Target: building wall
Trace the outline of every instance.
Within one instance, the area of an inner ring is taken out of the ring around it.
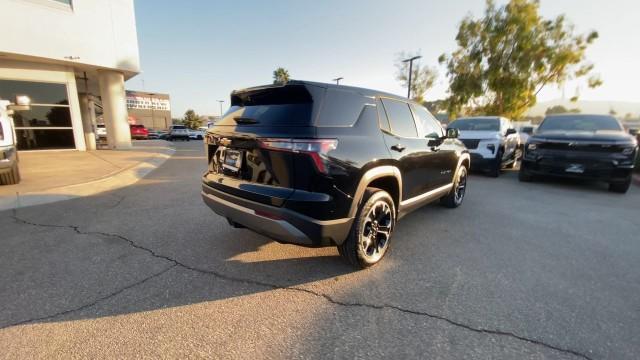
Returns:
[[[162,94],[138,91],[127,91],[127,105],[130,120],[135,120],[136,124],[143,124],[147,129],[158,130],[167,130],[172,123],[171,113],[170,98],[168,94]]]
[[[73,0],[70,6],[61,1],[49,0],[0,0],[0,23],[3,29],[10,29],[10,35],[1,37],[0,52],[51,59],[55,61],[63,61],[119,70],[133,74],[140,71],[137,35],[133,0]]]

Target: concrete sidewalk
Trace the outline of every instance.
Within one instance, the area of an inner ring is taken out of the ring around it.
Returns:
[[[117,151],[107,150],[80,152],[76,151],[59,151],[25,152],[20,153],[20,168],[22,179],[21,184],[6,186],[0,186],[0,211],[4,210],[48,203],[91,195],[130,185],[136,182],[160,165],[173,154],[174,150],[169,142],[159,140],[155,141],[135,141],[133,149],[128,151]]]

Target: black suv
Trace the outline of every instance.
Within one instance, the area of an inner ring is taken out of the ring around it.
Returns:
[[[546,117],[536,132],[529,139],[525,147],[525,153],[521,166],[519,177],[521,181],[532,181],[535,176],[545,175],[596,180],[601,180],[609,183],[609,190],[613,192],[626,193],[631,185],[634,166],[638,153],[638,144],[636,139],[624,131],[623,127],[618,120],[611,116],[601,115],[591,115],[572,114],[568,115],[556,115]]]
[[[462,203],[465,193],[470,157],[464,145],[457,139],[458,131],[454,129],[445,134],[440,124],[424,107],[397,96],[372,90],[302,81],[292,81],[284,85],[271,85],[234,91],[231,95],[231,109],[207,132],[206,143],[209,167],[203,178],[203,200],[214,212],[227,218],[232,227],[245,227],[281,242],[313,247],[338,246],[340,254],[352,264],[365,268],[377,263],[386,253],[397,219],[425,204],[438,199],[447,207],[455,208]]]

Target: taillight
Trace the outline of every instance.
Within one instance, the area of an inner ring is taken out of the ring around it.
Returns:
[[[259,139],[261,147],[265,149],[290,152],[295,153],[302,153],[307,154],[312,158],[314,165],[319,172],[324,173],[328,173],[326,162],[328,159],[328,153],[337,148],[338,140],[334,139],[291,139],[268,138],[264,139]]]

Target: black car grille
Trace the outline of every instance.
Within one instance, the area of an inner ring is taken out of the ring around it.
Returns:
[[[467,149],[475,149],[478,147],[480,140],[476,139],[461,139],[462,143],[463,142]]]
[[[537,145],[539,149],[549,150],[564,151],[586,152],[599,153],[612,153],[621,152],[622,148],[616,145],[612,145],[592,144],[576,142],[548,142]]]

